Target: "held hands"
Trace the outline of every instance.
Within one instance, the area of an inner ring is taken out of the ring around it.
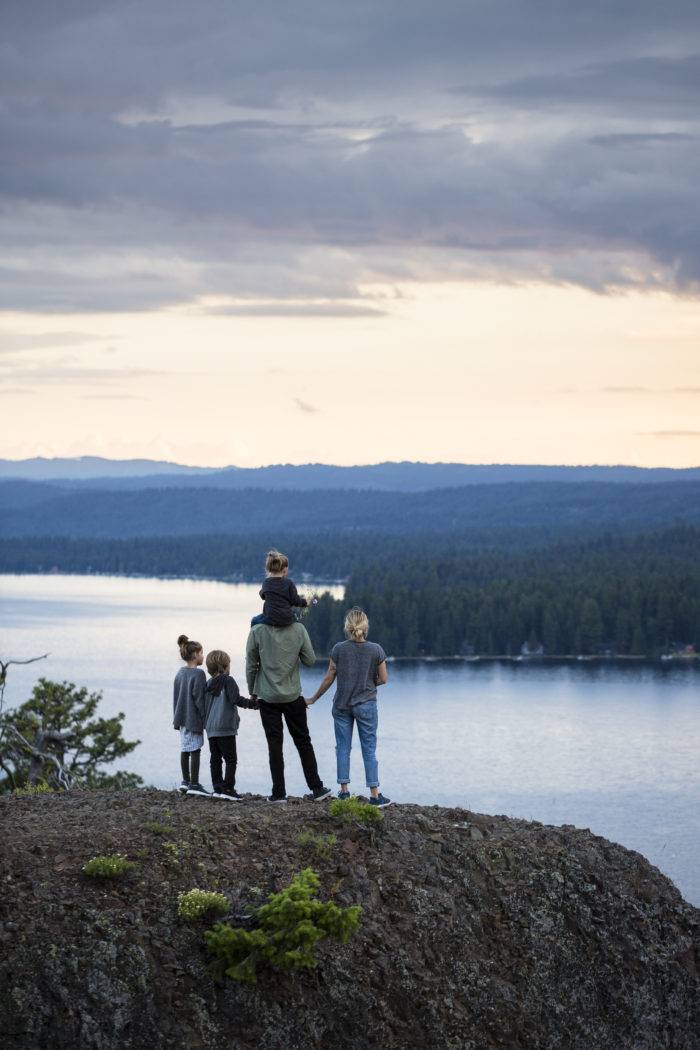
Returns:
[[[316,702],[317,697],[313,697],[309,698],[305,698],[305,702],[307,707],[311,706],[312,705]]]

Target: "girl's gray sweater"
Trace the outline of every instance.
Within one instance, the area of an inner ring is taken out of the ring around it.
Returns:
[[[201,668],[182,667],[176,674],[174,682],[173,711],[173,723],[175,729],[186,728],[189,732],[202,733],[204,729],[206,675]]]

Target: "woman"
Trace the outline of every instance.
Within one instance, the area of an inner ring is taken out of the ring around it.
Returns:
[[[346,641],[337,643],[332,650],[327,673],[314,695],[306,701],[307,705],[313,704],[336,682],[336,690],[332,709],[335,730],[338,780],[340,787],[338,798],[349,799],[350,763],[353,729],[356,722],[363,758],[367,786],[370,790],[370,804],[380,808],[390,805],[392,801],[379,792],[378,764],[376,759],[377,709],[377,687],[388,682],[385,652],[379,644],[367,640],[369,621],[363,610],[356,606],[347,613],[344,623]]]

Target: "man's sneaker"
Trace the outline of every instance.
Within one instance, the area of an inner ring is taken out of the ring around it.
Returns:
[[[339,791],[337,797],[341,800],[346,800],[350,799],[351,795],[350,791]]]
[[[328,798],[332,795],[332,791],[323,785],[317,789],[312,792],[312,801],[317,802],[324,800]]]
[[[378,808],[383,808],[388,806],[392,804],[391,800],[380,793],[377,797],[370,797],[369,804]]]
[[[267,797],[267,801],[270,803],[279,804],[287,804],[287,796],[282,796],[278,797],[273,795]]]
[[[189,787],[186,793],[188,795],[196,795],[208,797],[210,796],[210,792],[208,792],[201,784],[197,783],[189,786]]]
[[[227,791],[226,789],[221,789],[213,792],[213,796],[214,798],[232,801],[240,801],[241,797],[235,790],[231,791]]]
[[[189,782],[183,780],[178,788],[179,792],[183,795],[187,793],[190,786]]]

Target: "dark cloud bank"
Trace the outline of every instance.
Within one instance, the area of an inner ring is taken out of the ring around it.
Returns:
[[[244,315],[378,317],[383,306],[358,290],[374,282],[479,277],[570,282],[601,290],[622,286],[659,287],[694,295],[700,286],[700,10],[696,3],[602,2],[572,5],[553,0],[502,2],[269,3],[265,5],[204,1],[18,3],[5,1],[0,68],[0,243],[0,308],[57,311],[146,309],[218,296],[203,308]]]

